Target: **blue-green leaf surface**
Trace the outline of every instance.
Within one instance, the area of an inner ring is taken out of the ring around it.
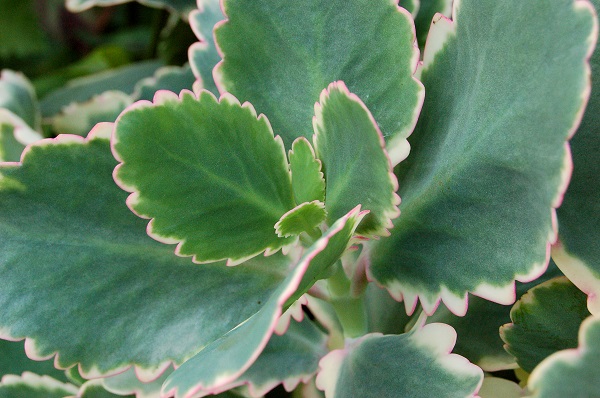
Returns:
[[[224,0],[223,7],[227,20],[216,27],[214,33],[223,61],[215,68],[214,75],[220,91],[233,93],[240,101],[248,101],[268,117],[277,133],[282,136],[287,148],[300,136],[310,138],[314,103],[319,100],[320,93],[332,82],[340,80],[365,103],[377,122],[391,152],[395,153],[413,129],[423,98],[422,86],[413,76],[418,59],[418,50],[414,45],[413,23],[409,13],[390,0],[332,0],[324,2],[320,0],[299,0],[295,1],[263,0],[258,1]]]
[[[125,205],[126,194],[113,183],[112,172],[117,162],[111,155],[108,138],[113,126],[101,123],[87,140],[72,135],[43,141],[25,151],[22,164],[4,164],[0,170],[0,300],[0,335],[13,340],[26,338],[25,350],[31,358],[46,359],[56,356],[56,365],[64,369],[78,363],[83,376],[96,377],[118,373],[134,365],[142,380],[152,380],[172,363],[180,364],[257,312],[285,278],[291,260],[279,254],[249,261],[240,267],[226,267],[221,264],[197,266],[187,259],[174,256],[171,247],[151,240],[145,232],[146,222],[133,215]]]
[[[221,338],[206,347],[195,356],[180,367],[168,378],[163,387],[163,395],[181,397],[202,396],[222,391],[246,371],[256,360],[265,347],[273,332],[282,313],[301,297],[328,268],[336,262],[346,249],[358,224],[364,215],[358,207],[338,220],[309,248],[305,251],[298,263],[258,311]]]
[[[530,1],[462,0],[454,2],[453,22],[439,15],[429,35],[421,78],[428,91],[422,113],[410,141],[412,148],[410,156],[396,168],[400,189],[402,216],[396,222],[390,238],[384,239],[373,247],[372,278],[387,288],[394,297],[408,301],[407,307],[414,308],[418,297],[427,313],[433,313],[440,299],[456,314],[465,314],[467,292],[504,304],[510,304],[515,301],[514,280],[529,281],[540,275],[548,265],[550,244],[556,240],[555,209],[559,204],[569,178],[570,158],[567,142],[577,125],[589,94],[588,59],[597,35],[596,18],[588,1],[552,1],[541,5]]]
[[[392,166],[385,150],[385,143],[380,131],[370,112],[357,96],[350,93],[343,82],[334,82],[321,93],[320,100],[315,106],[314,131],[314,145],[317,156],[323,164],[326,186],[326,197],[325,202],[329,220],[335,220],[358,205],[369,212],[358,228],[358,233],[368,236],[387,236],[392,225],[391,220],[399,215],[398,205],[401,198],[395,193],[398,187],[396,178],[392,171]]]
[[[334,350],[320,361],[320,371],[317,377],[317,386],[324,391],[327,398],[348,398],[359,397],[363,398],[398,397],[424,398],[437,397],[474,397],[482,382],[483,372],[462,357],[451,353],[456,337],[454,330],[449,326],[442,324],[429,324],[402,335],[393,335],[369,334],[349,343],[343,350]]]
[[[553,249],[552,256],[565,275],[582,290],[588,294],[588,308],[593,314],[600,315],[600,244],[600,199],[600,163],[598,159],[600,155],[600,52],[598,44],[591,59],[592,81],[592,91],[583,120],[571,142],[571,150],[574,164],[572,179],[561,206],[557,211],[559,227],[559,243]],[[600,11],[600,0],[591,0],[597,12]]]

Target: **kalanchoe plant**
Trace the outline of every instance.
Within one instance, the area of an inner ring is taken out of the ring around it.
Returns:
[[[148,60],[74,80],[38,97],[35,86],[23,74],[5,69],[0,78],[0,364],[0,395],[10,397],[265,397],[555,397],[600,395],[600,305],[600,200],[599,52],[595,52],[600,0],[420,0],[331,0],[204,0],[139,2],[171,11],[168,27],[181,17],[200,40],[189,48],[189,65],[165,66],[161,60]],[[66,1],[72,12],[117,1]]]

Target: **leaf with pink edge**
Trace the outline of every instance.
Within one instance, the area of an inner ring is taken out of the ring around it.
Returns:
[[[37,374],[49,376],[59,381],[65,382],[70,380],[66,377],[65,372],[54,367],[52,361],[35,361],[27,357],[24,350],[24,346],[23,342],[0,340],[0,377],[9,374],[21,374],[26,371]]]
[[[600,47],[598,44],[591,59],[592,81],[591,96],[582,122],[570,143],[574,166],[572,178],[561,207],[557,211],[559,227],[559,243],[553,248],[552,255],[557,264],[569,279],[583,291],[588,294],[588,308],[593,315],[600,315],[600,243],[600,194],[600,163],[598,159],[600,155]],[[598,12],[600,12],[600,0],[590,0]]]
[[[427,322],[438,322],[447,324],[453,327],[457,333],[457,342],[454,348],[454,352],[465,357],[485,371],[490,372],[518,368],[515,358],[504,349],[504,343],[499,334],[500,327],[510,322],[511,306],[503,305],[473,296],[469,296],[469,308],[467,314],[460,317],[453,314],[445,306],[441,305],[432,316],[428,317]],[[517,298],[521,298],[527,291],[548,280],[562,275],[552,261],[546,272],[540,278],[525,284],[518,283],[516,288]]]
[[[228,333],[205,348],[171,374],[163,386],[163,395],[169,397],[198,397],[217,393],[228,389],[256,360],[267,344],[273,333],[281,314],[306,292],[326,269],[336,262],[346,249],[358,224],[364,215],[358,207],[334,223],[303,255],[298,263],[258,311]]]
[[[72,396],[77,393],[77,387],[67,383],[63,383],[47,376],[42,376],[29,372],[24,372],[21,376],[13,375],[7,375],[3,377],[0,382],[0,396],[3,398],[63,398],[67,396]]]
[[[409,13],[390,0],[333,0],[325,2],[318,0],[281,1],[277,0],[256,1],[224,0],[223,5],[227,20],[215,28],[214,35],[223,60],[213,71],[220,92],[230,92],[243,101],[250,101],[260,113],[267,115],[274,128],[282,137],[288,148],[298,136],[310,137],[314,103],[319,99],[320,92],[334,81],[343,80],[352,92],[356,93],[371,111],[388,143],[390,151],[405,149],[405,139],[413,129],[423,98],[422,86],[413,76],[418,60],[418,50],[414,45],[413,23]]]
[[[506,350],[515,357],[519,367],[530,373],[543,359],[560,350],[577,347],[577,333],[582,321],[590,315],[586,307],[586,295],[576,288],[566,277],[562,276],[545,282],[528,291],[513,307],[510,313],[511,323],[504,325],[500,330],[500,335],[505,344]]]
[[[474,397],[482,382],[483,372],[464,358],[451,353],[457,335],[450,326],[442,324],[429,324],[402,335],[382,335],[378,333],[368,334],[348,344],[345,349],[332,351],[320,361],[320,372],[317,377],[317,386],[324,391],[327,398],[342,398],[361,397],[365,398],[394,397],[428,398],[433,397]]]
[[[326,184],[326,207],[328,219],[335,220],[359,204],[366,210],[370,211],[358,228],[357,233],[369,236],[385,236],[389,234],[387,229],[392,227],[391,220],[399,215],[398,205],[401,200],[395,192],[398,188],[397,181],[387,154],[383,137],[372,115],[360,99],[355,95],[350,93],[343,82],[335,82],[322,92],[319,103],[315,105],[314,131],[314,145],[317,156],[323,164]]]
[[[514,280],[526,282],[537,278],[547,268],[550,246],[556,239],[555,208],[559,205],[568,181],[571,161],[567,141],[579,123],[589,93],[588,62],[597,34],[597,23],[591,4],[579,0],[550,2],[542,8],[536,3],[517,0],[454,0],[453,22],[438,14],[429,34],[421,77],[428,93],[419,122],[411,138],[411,155],[395,169],[400,186],[402,217],[398,219],[391,237],[374,244],[370,277],[389,290],[393,297],[405,300],[411,312],[419,299],[426,313],[432,314],[441,299],[457,316],[467,313],[467,292],[503,304],[511,304],[515,301]]]
[[[122,395],[114,394],[109,391],[105,389],[100,379],[97,379],[85,382],[80,388],[76,396],[74,397],[65,397],[68,398],[118,398],[124,396]],[[135,398],[132,396],[127,396],[127,398]]]
[[[420,49],[424,49],[429,30],[433,19],[436,14],[439,13],[447,17],[451,17],[452,5],[452,0],[423,0],[420,4],[417,13],[414,18],[417,41]],[[402,0],[401,5],[404,1]]]
[[[300,323],[292,322],[284,335],[280,336],[276,334],[272,336],[264,350],[251,367],[236,380],[222,389],[228,389],[238,386],[244,386],[252,397],[262,396],[281,383],[287,391],[292,391],[301,382],[306,382],[317,372],[319,360],[329,352],[326,347],[327,337],[315,324],[307,319],[303,319]]]
[[[214,68],[221,59],[214,41],[213,30],[216,24],[225,18],[221,9],[219,0],[197,0],[198,9],[189,14],[189,22],[192,29],[199,41],[191,46],[188,51],[188,55],[194,75],[202,81],[202,87],[212,92],[213,94],[218,95],[218,90],[215,84],[212,72]]]
[[[293,142],[292,147],[288,154],[292,179],[292,186],[296,203],[311,202],[316,200],[322,202],[325,200],[325,182],[322,170],[322,164],[320,160],[316,158],[314,150],[308,140],[304,137],[300,137]]]
[[[582,324],[578,334],[579,344],[578,348],[559,351],[547,358],[538,365],[531,374],[528,381],[528,387],[533,398],[596,397],[600,389],[600,379],[598,375],[598,364],[600,360],[600,318],[590,316]]]
[[[275,225],[275,230],[278,236],[285,237],[299,235],[304,232],[311,233],[316,230],[321,223],[325,220],[326,215],[325,204],[319,201],[313,201],[300,204],[293,209],[283,215],[279,221]]]
[[[170,247],[150,239],[145,232],[146,222],[132,214],[123,203],[127,195],[114,184],[111,173],[117,163],[110,153],[109,137],[112,130],[112,124],[99,124],[87,140],[74,136],[63,136],[55,140],[44,140],[26,150],[21,164],[3,164],[0,169],[0,308],[0,337],[13,340],[26,339],[25,348],[29,357],[37,359],[55,358],[56,366],[63,369],[78,364],[82,375],[88,378],[114,375],[134,365],[141,380],[152,380],[172,363],[179,365],[258,311],[286,277],[291,260],[280,254],[252,259],[240,267],[225,267],[221,264],[198,267],[185,258],[174,256]]]
[[[102,386],[108,391],[120,395],[127,395],[131,394],[138,398],[159,398],[162,385],[167,378],[172,373],[173,368],[169,367],[156,379],[147,382],[143,382],[137,377],[133,368],[126,370],[126,371],[113,376],[102,379]]]
[[[153,103],[140,101],[120,115],[116,123],[113,139],[113,152],[121,163],[115,170],[115,179],[122,188],[132,193],[128,199],[128,205],[140,217],[151,219],[147,230],[153,238],[165,243],[178,243],[176,254],[184,256],[192,256],[195,262],[204,263],[228,259],[230,264],[240,263],[265,251],[273,252],[290,243],[290,239],[278,237],[273,228],[281,216],[295,207],[286,157],[281,139],[274,136],[268,121],[263,115],[257,116],[250,103],[241,104],[229,94],[224,94],[218,102],[210,92],[202,90],[198,99],[190,92],[183,91],[179,97],[167,91],[158,92]]]

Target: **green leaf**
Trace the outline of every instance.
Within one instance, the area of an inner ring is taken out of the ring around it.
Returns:
[[[290,169],[292,178],[292,186],[296,203],[317,201],[324,202],[325,198],[325,181],[323,177],[321,161],[315,157],[314,151],[308,140],[304,137],[300,137],[292,143],[292,148],[289,152]]]
[[[155,398],[159,396],[162,385],[167,378],[172,373],[173,369],[170,367],[162,373],[160,377],[154,380],[145,383],[140,381],[133,368],[113,376],[102,379],[102,384],[106,390],[119,395],[125,395],[134,394],[138,398]]]
[[[326,208],[329,220],[335,220],[360,203],[365,210],[370,211],[358,228],[358,233],[371,236],[389,236],[388,228],[393,227],[391,220],[399,215],[398,205],[401,199],[394,193],[398,189],[397,180],[393,173],[390,161],[384,148],[385,144],[382,135],[369,111],[357,96],[351,94],[342,81],[331,84],[321,95],[319,103],[315,105],[314,135],[314,144],[317,156],[322,161],[325,172],[326,190]]]
[[[187,17],[187,14],[192,10],[196,8],[196,0],[136,0],[141,4],[156,8],[164,8],[177,13],[183,17]],[[66,0],[66,6],[70,12],[79,12],[98,6],[107,7],[132,1],[134,0]]]
[[[161,61],[151,60],[137,63],[83,77],[70,80],[66,85],[49,93],[40,100],[40,108],[43,117],[51,117],[61,112],[63,108],[72,103],[77,102],[86,102],[94,96],[106,91],[121,91],[127,94],[133,93],[138,82],[144,78],[151,77],[163,65]]]
[[[598,198],[600,194],[600,163],[598,159],[600,152],[600,52],[598,44],[591,59],[592,81],[592,89],[587,109],[577,132],[571,141],[571,149],[574,166],[571,181],[561,206],[557,211],[559,227],[559,243],[553,249],[552,255],[558,265],[568,278],[582,290],[588,294],[588,309],[595,315],[600,315],[600,244],[600,202]],[[600,0],[591,0],[597,11],[600,11]]]
[[[193,257],[194,262],[210,262],[228,259],[230,264],[240,263],[267,250],[270,254],[290,241],[278,237],[273,227],[284,213],[295,207],[285,152],[280,138],[274,138],[268,120],[262,115],[258,117],[250,104],[241,105],[234,97],[225,93],[218,102],[209,91],[202,91],[198,99],[190,92],[183,91],[179,99],[174,93],[162,91],[155,98],[154,104],[139,102],[124,112],[116,123],[112,150],[121,162],[115,172],[115,178],[124,189],[133,193],[128,199],[128,204],[135,213],[144,218],[152,218],[147,230],[153,238],[165,243],[178,243],[176,254]]]
[[[88,381],[84,384],[80,388],[76,398],[117,398],[123,396],[114,394],[108,391],[103,387],[102,380],[97,379],[95,380]],[[131,395],[129,398],[133,398]]]
[[[443,324],[429,324],[402,335],[382,335],[378,333],[368,334],[348,344],[345,349],[333,351],[322,359],[319,365],[321,369],[317,377],[317,386],[324,391],[327,398],[376,397],[410,397],[414,398],[445,397],[473,397],[483,381],[483,371],[456,354],[450,354],[457,335],[452,328]]]
[[[420,7],[420,0],[400,0],[399,2],[399,6],[404,8],[411,13],[414,17],[417,13]]]
[[[189,22],[192,29],[196,36],[200,41],[189,47],[189,58],[191,66],[195,76],[202,81],[202,87],[212,92],[213,94],[218,95],[218,91],[213,78],[212,71],[221,58],[217,49],[213,36],[213,30],[216,24],[225,18],[221,9],[219,0],[197,0],[198,10],[194,10],[189,17]]]
[[[97,123],[104,122],[114,122],[121,112],[132,103],[130,96],[120,91],[107,91],[95,96],[86,102],[78,103],[73,103],[63,108],[62,112],[52,118],[52,128],[56,134],[71,134],[85,137]]]
[[[0,57],[3,61],[7,58],[16,57],[25,57],[47,52],[50,48],[50,43],[48,36],[42,28],[39,20],[33,17],[36,13],[36,3],[32,0],[24,0],[20,1],[8,0],[0,0],[0,7],[2,13],[0,17],[0,52]]]
[[[566,144],[581,114],[589,88],[587,59],[597,31],[594,13],[587,2],[572,1],[550,2],[542,8],[535,2],[482,0],[465,0],[454,3],[453,22],[439,16],[430,32],[421,77],[428,93],[419,122],[411,139],[411,155],[396,168],[400,189],[402,217],[398,220],[390,238],[382,240],[373,249],[373,263],[369,270],[372,278],[389,290],[394,298],[407,300],[407,307],[414,308],[418,297],[428,315],[432,314],[441,298],[452,312],[462,316],[466,311],[467,292],[503,304],[510,304],[515,301],[514,280],[529,281],[540,275],[547,266],[550,245],[556,238],[555,211],[568,181],[570,157]]]
[[[0,78],[0,161],[19,161],[21,153],[25,146],[42,138],[40,134],[35,130],[41,129],[41,120],[39,108],[35,92],[31,84],[24,75],[6,69],[1,71]]]
[[[112,174],[116,162],[111,154],[108,137],[112,131],[112,124],[99,124],[87,140],[73,136],[63,136],[55,140],[44,140],[25,151],[22,164],[3,164],[0,169],[0,308],[0,329],[2,338],[14,340],[26,338],[26,351],[31,358],[46,359],[57,355],[56,366],[64,369],[79,363],[82,376],[89,378],[115,374],[134,365],[140,378],[147,381],[156,377],[172,363],[179,365],[206,346],[257,312],[285,278],[291,261],[280,254],[250,260],[241,267],[225,267],[221,264],[200,267],[174,255],[170,247],[150,239],[145,232],[146,222],[133,215],[124,204],[127,195],[113,183]]]
[[[0,162],[18,162],[25,147],[25,145],[18,141],[15,136],[15,126],[11,124],[5,123],[0,123]]]
[[[318,201],[314,201],[312,202],[302,203],[283,215],[279,221],[275,225],[275,230],[278,236],[283,237],[298,235],[304,232],[311,232],[317,228],[326,218],[325,204]]]
[[[189,65],[181,67],[173,66],[167,66],[157,69],[152,77],[148,77],[141,80],[136,84],[132,97],[135,100],[145,100],[152,101],[156,92],[160,90],[166,90],[174,92],[179,92],[185,89],[191,90],[195,81],[194,75]]]
[[[0,107],[2,111],[0,114],[0,121],[6,122],[4,112],[7,111],[19,118],[30,128],[35,130],[40,128],[41,118],[36,96],[34,89],[28,79],[20,73],[5,69],[1,71],[0,78],[0,91],[2,94],[0,97]]]
[[[529,378],[528,387],[532,393],[531,397],[538,398],[589,397],[597,396],[600,389],[600,379],[598,375],[598,364],[600,360],[600,318],[591,316],[584,321],[579,331],[579,346],[575,349],[571,349],[560,351],[547,358],[538,366],[534,370]]]
[[[504,325],[500,330],[500,335],[506,344],[505,348],[511,354],[515,356],[519,367],[530,373],[542,360],[555,352],[564,349],[577,347],[577,332],[582,321],[590,315],[586,307],[586,295],[580,291],[565,277],[559,277],[550,280],[533,288],[518,301],[510,312],[511,323]]]
[[[23,342],[17,342],[4,340],[0,340],[0,377],[9,374],[21,374],[26,371],[38,374],[49,376],[57,380],[66,381],[65,372],[57,369],[53,365],[52,361],[35,361],[28,358],[25,353]]]
[[[392,151],[403,142],[413,129],[423,97],[422,85],[412,76],[418,60],[418,49],[413,46],[414,38],[412,20],[408,12],[389,0],[336,0],[324,2],[319,0],[280,1],[276,0],[247,1],[239,0],[224,0],[223,7],[228,20],[216,26],[214,34],[224,60],[213,71],[220,92],[230,92],[242,101],[250,101],[259,112],[267,115],[275,130],[283,139],[288,148],[298,136],[310,137],[314,105],[320,94],[332,81],[343,80],[352,92],[356,93],[371,111]]]
[[[469,296],[469,311],[463,316],[457,316],[441,304],[434,314],[427,319],[428,323],[438,322],[448,324],[456,330],[458,338],[453,352],[465,357],[485,371],[491,372],[508,369],[513,369],[517,367],[515,358],[504,349],[504,343],[501,338],[499,332],[500,327],[510,321],[510,314],[511,306],[503,305],[473,296]],[[547,270],[540,278],[525,284],[517,284],[516,291],[518,299],[530,289],[549,279],[562,275],[552,260]]]
[[[233,330],[206,347],[176,370],[167,380],[163,386],[163,396],[187,397],[194,393],[213,394],[225,390],[254,363],[267,344],[283,312],[305,294],[323,272],[338,260],[346,249],[358,224],[364,215],[358,207],[334,223],[304,254],[298,263],[258,311]]]
[[[424,49],[429,30],[433,19],[436,13],[440,13],[445,16],[450,17],[452,10],[452,0],[421,0],[418,12],[414,18],[417,41],[420,49]]]
[[[489,377],[484,377],[482,386],[478,393],[479,398],[520,398],[526,395],[525,391],[515,382],[505,379],[497,377]]]
[[[0,396],[3,398],[63,398],[77,393],[77,388],[70,384],[60,382],[48,376],[42,376],[29,372],[24,372],[21,376],[11,375],[7,375],[3,377],[0,383]]]
[[[326,335],[313,323],[306,319],[299,323],[292,322],[284,335],[273,335],[264,350],[253,365],[239,378],[222,389],[228,389],[238,386],[246,386],[251,396],[255,397],[262,396],[281,383],[287,391],[293,391],[300,382],[306,383],[317,371],[319,361],[328,351],[326,347]]]

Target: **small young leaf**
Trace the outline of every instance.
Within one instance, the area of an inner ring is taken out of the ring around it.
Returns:
[[[532,393],[531,398],[597,397],[600,390],[600,379],[598,375],[598,363],[600,363],[600,318],[590,316],[582,324],[578,334],[579,344],[577,348],[560,351],[547,358],[535,368],[529,378],[528,387]]]
[[[398,7],[397,2],[388,0],[298,0],[294,1],[266,0],[259,1],[225,0],[223,6],[227,20],[215,28],[215,38],[224,60],[213,71],[220,92],[230,92],[242,101],[250,101],[259,112],[268,116],[275,130],[282,136],[287,149],[299,135],[309,138],[314,105],[320,94],[331,82],[342,80],[371,110],[389,144],[403,141],[411,133],[421,106],[424,93],[421,85],[413,76],[418,60],[418,49],[413,45],[415,41],[412,18],[407,11]]]
[[[302,203],[282,216],[280,220],[275,225],[275,229],[278,236],[283,237],[298,235],[304,232],[311,232],[320,224],[325,220],[326,214],[324,203],[317,201]]]
[[[400,214],[397,205],[401,202],[395,192],[398,187],[396,178],[393,173],[390,161],[384,148],[385,144],[382,136],[372,116],[360,99],[355,95],[350,93],[343,82],[335,82],[321,93],[320,102],[315,105],[314,131],[315,129],[314,144],[317,156],[324,164],[326,187],[326,208],[329,220],[335,220],[359,204],[366,210],[370,211],[356,231],[361,234],[373,236],[390,234],[387,229],[392,227],[391,220]]]
[[[510,313],[512,323],[504,325],[500,330],[500,335],[506,344],[505,349],[515,357],[520,367],[529,373],[546,357],[562,349],[573,348],[577,347],[577,332],[582,321],[590,315],[586,307],[586,295],[580,291],[565,277],[558,277],[541,284],[532,289],[519,300],[513,307]]]
[[[269,123],[263,115],[257,117],[251,104],[240,105],[235,98],[227,94],[218,101],[207,91],[203,91],[197,100],[191,92],[184,91],[179,98],[171,92],[161,91],[156,95],[154,104],[139,102],[121,115],[116,123],[113,144],[114,155],[122,162],[115,171],[115,179],[126,190],[133,193],[128,199],[128,205],[139,216],[152,219],[147,230],[152,237],[164,243],[178,243],[176,254],[184,256],[193,256],[194,262],[212,262],[227,259],[234,265],[267,250],[276,251],[289,241],[277,236],[273,227],[285,213],[294,207],[294,202],[287,162],[281,139],[273,136]]]
[[[323,177],[321,161],[315,157],[314,151],[307,139],[303,137],[300,137],[292,143],[292,150],[289,151],[290,168],[292,177],[292,185],[295,199],[298,204],[306,202],[319,201],[324,202],[325,198],[325,181]]]
[[[474,397],[482,382],[483,372],[464,358],[451,353],[457,335],[452,328],[443,324],[429,324],[402,335],[382,335],[378,333],[369,334],[349,344],[345,349],[332,351],[320,361],[320,371],[317,377],[317,386],[324,391],[327,398],[347,398],[360,397],[364,398],[397,397],[425,398],[436,397]]]

